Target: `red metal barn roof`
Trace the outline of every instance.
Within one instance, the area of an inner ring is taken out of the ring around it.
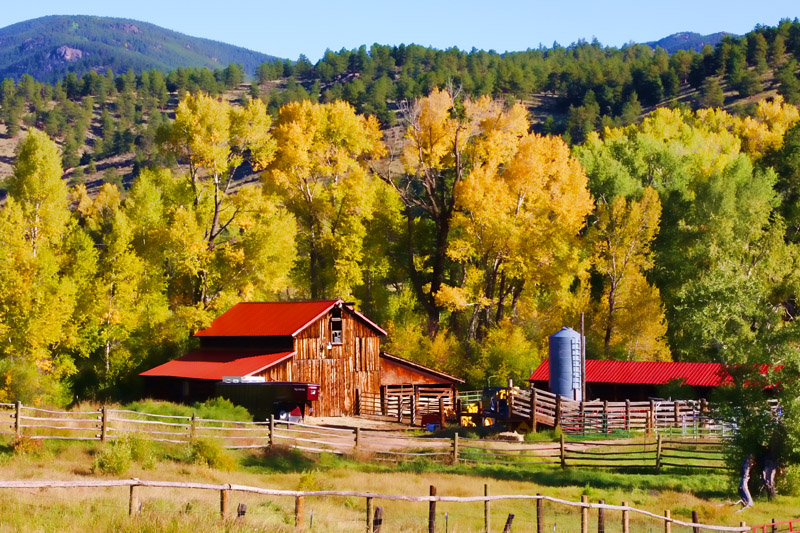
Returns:
[[[331,300],[329,301],[297,302],[246,302],[237,304],[213,321],[210,327],[194,334],[199,337],[241,337],[264,336],[295,336],[328,312],[338,304],[343,304],[343,300]],[[347,309],[380,334],[387,335],[384,330],[351,307],[344,305]]]
[[[586,383],[603,383],[661,385],[676,379],[684,379],[688,386],[713,387],[719,386],[730,381],[730,377],[722,364],[714,363],[665,362],[642,361],[591,360],[586,360]],[[528,381],[549,381],[549,359],[545,359],[532,375]]]
[[[225,376],[251,376],[291,358],[296,352],[285,352],[265,354],[261,354],[257,351],[239,350],[200,349],[191,352],[181,357],[141,373],[141,376],[177,377],[182,378],[212,380],[220,381]]]

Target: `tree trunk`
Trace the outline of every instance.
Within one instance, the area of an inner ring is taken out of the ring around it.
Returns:
[[[613,282],[609,291],[608,300],[609,309],[608,310],[607,322],[605,330],[604,343],[604,353],[608,356],[610,349],[610,343],[613,330],[613,322],[615,310],[616,286]]]

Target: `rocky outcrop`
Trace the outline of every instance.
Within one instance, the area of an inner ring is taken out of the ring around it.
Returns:
[[[59,59],[63,60],[67,62],[71,62],[79,60],[83,58],[84,54],[82,50],[65,45],[63,45],[55,49],[54,56]]]

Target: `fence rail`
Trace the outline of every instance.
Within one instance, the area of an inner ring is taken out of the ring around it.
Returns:
[[[431,486],[430,495],[413,496],[355,491],[298,491],[262,488],[242,485],[194,483],[130,479],[126,480],[34,481],[0,481],[0,489],[106,488],[130,486],[128,510],[131,517],[141,512],[139,488],[169,488],[219,491],[220,495],[220,515],[224,520],[229,514],[229,492],[239,492],[270,496],[295,497],[295,526],[298,531],[304,529],[305,517],[305,497],[320,497],[364,498],[366,510],[365,524],[367,533],[376,531],[373,514],[375,500],[416,502],[429,502],[428,529],[434,532],[436,524],[436,502],[463,503],[483,503],[485,507],[486,530],[488,530],[488,504],[493,501],[514,500],[549,502],[580,509],[583,516],[591,509],[621,512],[623,517],[623,533],[631,533],[627,518],[629,513],[635,513],[662,523],[668,532],[673,525],[696,528],[695,530],[739,532],[748,532],[760,530],[760,525],[755,528],[747,527],[743,522],[738,526],[724,526],[682,521],[671,517],[670,510],[661,515],[626,505],[614,505],[588,502],[585,496],[583,501],[577,502],[537,494],[533,495],[519,494],[490,496],[485,486],[483,496],[472,496],[462,497],[437,495],[435,487]],[[542,506],[537,504],[536,509],[538,522]],[[587,522],[583,520],[582,531],[588,531]]]

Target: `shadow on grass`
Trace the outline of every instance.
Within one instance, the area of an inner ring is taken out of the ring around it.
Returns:
[[[317,456],[307,455],[300,450],[278,447],[261,453],[249,455],[241,460],[241,466],[251,470],[274,473],[299,473],[314,469],[324,470],[338,466],[339,460],[329,454],[322,454]]]

